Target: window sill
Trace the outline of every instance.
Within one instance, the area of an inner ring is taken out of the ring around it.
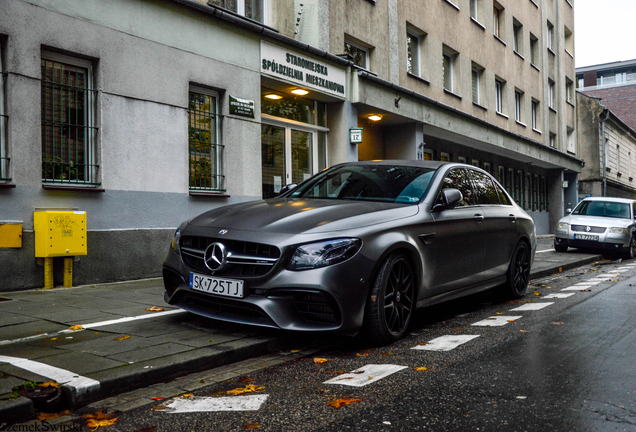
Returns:
[[[0,183],[0,189],[7,188],[16,188],[16,185],[12,183]]]
[[[523,60],[525,61],[525,57],[519,53],[519,52],[515,50],[516,51],[513,51],[515,54]]]
[[[493,35],[496,40],[497,40],[505,46],[507,46],[506,42],[501,39],[496,35]]]
[[[569,49],[565,49],[565,52],[572,58],[574,58],[574,55],[567,50]]]
[[[450,90],[446,89],[444,89],[444,92],[447,94],[451,95],[460,100],[462,100],[462,97]]]
[[[554,113],[556,114],[558,113],[557,110],[552,107],[549,107],[549,110]]]
[[[633,181],[633,177],[631,175],[629,178],[629,181]]]
[[[497,111],[496,110],[496,114],[503,117],[507,119],[509,119],[509,116],[501,112]]]
[[[536,71],[540,72],[540,68],[534,64],[532,62],[531,65]]]
[[[532,128],[532,130],[536,133],[541,134],[543,133],[539,130],[535,128]]]
[[[609,172],[611,172],[611,168],[610,167],[606,167],[606,171]]]
[[[214,191],[192,190],[190,190],[189,193],[190,196],[198,197],[215,198],[229,198],[231,195],[226,194],[222,192]]]
[[[567,2],[569,6],[573,8],[573,4],[569,1],[571,0],[566,0],[566,4]]]
[[[471,20],[472,22],[483,30],[485,31],[486,29],[487,28],[473,17],[471,17]]]
[[[421,81],[426,84],[429,85],[430,85],[430,83],[427,79],[423,78],[420,76],[407,71],[407,76],[416,80]]]
[[[487,108],[479,104],[480,103],[473,102],[473,105],[477,107],[483,109],[481,110],[487,111]]]
[[[460,11],[460,8],[450,0],[445,0],[445,2],[453,7],[458,11]]]
[[[539,8],[538,4],[533,0],[530,0],[531,3],[537,8]]]
[[[376,0],[365,0],[368,2],[374,5],[376,4]]]
[[[621,172],[617,172],[616,176],[617,174],[617,177],[621,177],[623,174]]]
[[[547,47],[548,52],[553,55],[556,56],[556,53],[551,49],[553,48]]]
[[[575,106],[571,101],[567,101],[566,99],[566,101],[571,107],[575,108]]]
[[[515,120],[517,124],[525,128],[528,126],[524,123],[518,120]]]
[[[48,190],[55,190],[74,191],[83,192],[100,193],[104,193],[106,189],[96,187],[88,186],[70,186],[54,184],[43,184],[41,188]]]

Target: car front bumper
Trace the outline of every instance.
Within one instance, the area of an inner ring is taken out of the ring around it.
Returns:
[[[598,237],[598,240],[583,240],[574,238],[586,233],[573,232],[571,229],[566,230],[562,229],[557,229],[555,232],[555,244],[569,247],[578,248],[595,249],[609,251],[623,251],[628,249],[631,238],[630,234],[610,233],[608,227],[605,233],[592,234]]]

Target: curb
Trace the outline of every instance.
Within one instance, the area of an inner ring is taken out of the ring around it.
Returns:
[[[563,271],[568,270],[586,265],[603,259],[603,255],[596,255],[591,257],[581,259],[581,260],[569,263],[538,271],[530,273],[530,280],[533,280],[559,273],[559,268]]]

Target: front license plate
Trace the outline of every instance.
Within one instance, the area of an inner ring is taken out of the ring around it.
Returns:
[[[575,234],[573,239],[580,240],[597,241],[599,240],[599,236],[595,235],[579,234]]]
[[[190,278],[189,285],[191,289],[207,292],[213,294],[230,297],[243,298],[243,281],[241,280],[227,279],[207,276],[194,273],[190,273]]]

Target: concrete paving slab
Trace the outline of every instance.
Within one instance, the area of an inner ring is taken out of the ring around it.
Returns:
[[[15,377],[9,376],[0,373],[0,394],[8,394],[13,393],[13,387],[21,385],[24,381]]]
[[[193,348],[189,346],[176,343],[165,343],[135,350],[112,354],[108,355],[108,358],[127,363],[133,363],[142,362],[150,359],[154,359],[182,352],[192,350]]]
[[[5,313],[0,313],[0,327],[17,324],[20,324],[35,321],[38,319],[34,317],[19,314]]]
[[[127,339],[115,340],[124,335],[112,334],[105,337],[84,342],[69,344],[63,347],[65,350],[79,352],[101,356],[110,356],[121,353],[134,351],[151,346],[160,345],[160,344],[174,341],[175,339],[169,340],[157,341],[152,338],[146,338],[135,336],[131,336]]]
[[[49,356],[59,354],[59,351],[55,349],[39,346],[32,346],[28,344],[14,344],[8,345],[0,346],[0,355],[24,358],[33,360],[37,360],[40,358]]]
[[[41,362],[56,367],[67,370],[79,375],[85,376],[91,373],[118,367],[125,363],[113,359],[80,352],[67,352],[62,354],[46,357],[38,360]]]
[[[99,311],[73,307],[54,307],[56,308],[31,312],[32,316],[45,320],[51,321],[69,326],[84,323],[99,321],[104,321],[121,317],[117,315]]]
[[[66,329],[69,327],[67,326],[39,319],[30,322],[8,326],[0,327],[0,341],[18,339],[45,333],[50,333]]]
[[[212,330],[208,332],[193,330],[186,330],[181,332],[173,334],[156,336],[148,338],[158,343],[177,341],[181,344],[199,348],[200,347],[226,343],[230,341],[239,339],[244,336],[232,335],[222,332],[216,332]]]

